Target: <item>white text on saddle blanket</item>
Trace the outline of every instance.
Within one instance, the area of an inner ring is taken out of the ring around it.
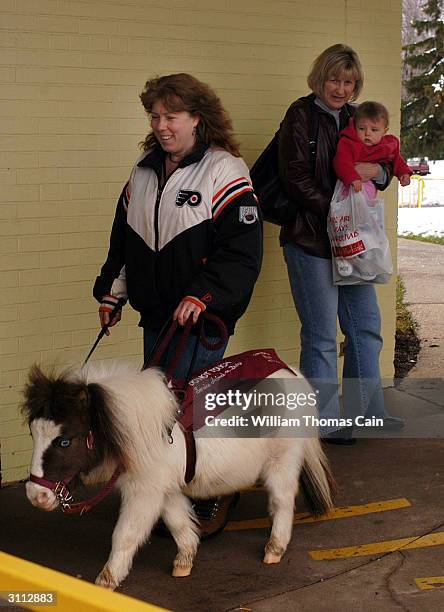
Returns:
[[[190,574],[199,543],[199,528],[188,496],[206,498],[222,495],[243,489],[261,479],[268,494],[272,528],[265,550],[264,563],[276,563],[280,561],[290,541],[293,523],[294,502],[301,478],[310,508],[315,514],[321,514],[331,509],[330,479],[326,460],[317,438],[200,438],[196,440],[197,452],[196,474],[191,484],[185,485],[185,446],[183,434],[175,421],[177,404],[161,373],[154,368],[141,372],[126,366],[108,364],[100,369],[96,366],[47,378],[37,367],[31,371],[25,391],[24,411],[32,431],[34,446],[31,471],[38,477],[54,480],[68,479],[74,469],[79,469],[83,480],[88,483],[101,482],[109,478],[118,464],[124,469],[116,484],[122,499],[120,513],[112,538],[112,549],[108,560],[96,580],[96,584],[115,589],[129,573],[135,552],[148,538],[156,522],[162,517],[177,544],[178,552],[174,561],[173,576],[185,576]],[[53,492],[34,482],[27,482],[26,489],[28,498],[33,505],[47,511],[54,510],[59,504]],[[287,370],[278,370],[273,377],[290,378],[296,376]],[[87,442],[92,430],[95,445],[90,449]],[[168,433],[173,426],[173,444],[168,443]]]

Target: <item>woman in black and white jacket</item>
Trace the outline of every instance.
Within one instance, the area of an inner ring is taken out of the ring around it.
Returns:
[[[171,316],[183,326],[191,316],[195,323],[203,310],[219,315],[232,335],[237,320],[246,310],[261,267],[262,255],[262,225],[247,166],[240,156],[239,148],[233,137],[231,121],[212,88],[187,74],[176,74],[149,80],[141,96],[142,103],[150,117],[152,130],[143,143],[144,153],[137,161],[119,199],[112,230],[108,255],[94,286],[94,296],[100,303],[99,314],[102,325],[118,323],[120,313],[110,321],[110,314],[119,298],[128,299],[132,307],[140,313],[140,323],[144,331],[144,356],[146,361],[165,321]],[[194,507],[204,537],[218,532],[224,527],[234,495],[196,502]],[[194,372],[223,358],[227,342],[217,350],[210,350],[199,344],[193,367]],[[195,341],[191,336],[175,372],[175,378],[185,378],[193,356]],[[172,343],[160,366],[168,368],[176,344]],[[217,340],[212,329],[204,330],[212,343]]]
[[[144,330],[144,351],[147,356],[163,324],[171,315],[183,326],[191,315],[196,323],[200,313],[205,309],[223,319],[230,335],[249,302],[260,270],[262,255],[262,227],[248,169],[233,138],[231,122],[219,99],[210,87],[187,74],[176,74],[149,80],[141,96],[142,104],[150,116],[152,130],[143,143],[144,153],[137,161],[119,199],[111,235],[108,257],[94,286],[94,295],[101,305],[99,310],[102,326],[109,321],[109,314],[118,298],[128,298],[132,307],[140,313],[140,324]],[[209,352],[201,345],[195,365],[196,370],[221,358],[225,349]],[[178,378],[186,374],[194,342],[190,342],[190,350],[185,355],[176,374]]]

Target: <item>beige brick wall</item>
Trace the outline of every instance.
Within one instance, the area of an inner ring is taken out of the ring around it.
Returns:
[[[147,0],[2,0],[0,7],[0,142],[0,175],[3,183],[0,210],[1,227],[0,316],[0,435],[3,482],[25,477],[30,457],[30,440],[18,411],[20,391],[31,362],[61,365],[81,361],[98,333],[96,306],[91,296],[92,281],[104,259],[116,198],[138,152],[137,144],[147,131],[147,122],[137,98],[148,76],[186,70],[214,86],[231,112],[246,160],[251,164],[272,135],[290,101],[307,92],[305,77],[312,59],[325,47],[341,40],[357,48],[365,65],[367,83],[364,96],[385,102],[391,110],[394,132],[399,122],[401,0],[376,0],[370,5],[362,0],[286,0],[173,0],[168,4]],[[262,275],[249,310],[230,345],[230,352],[257,346],[274,346],[287,361],[297,363],[298,328],[274,227],[265,226],[266,253]],[[124,320],[100,346],[97,358],[141,354],[141,339],[135,314],[127,311]],[[392,376],[394,320],[394,285],[379,289],[384,321],[383,373]],[[395,186],[387,197],[387,226],[395,248]]]

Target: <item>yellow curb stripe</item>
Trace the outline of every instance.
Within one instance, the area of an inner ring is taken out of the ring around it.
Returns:
[[[388,500],[361,505],[346,506],[334,508],[330,513],[316,517],[307,512],[301,513],[294,514],[293,524],[311,523],[363,515],[408,507],[412,504],[405,498]],[[268,517],[264,518],[260,518],[240,521],[230,521],[225,528],[226,531],[233,531],[251,529],[262,529],[269,528],[271,523]]]
[[[160,612],[164,609],[106,589],[28,561],[0,552],[0,591],[7,593],[56,593],[57,602],[55,606],[26,603],[25,607],[33,610],[50,612],[54,609],[66,612],[113,612]]]
[[[327,560],[341,558],[364,556],[368,555],[392,552],[402,548],[402,550],[427,547],[442,545],[444,544],[444,532],[438,532],[426,535],[418,538],[417,536],[395,540],[390,540],[350,547],[313,551],[309,551],[310,556],[316,560]]]
[[[444,588],[444,576],[435,576],[437,577],[416,578],[415,581],[419,589],[424,590],[428,590],[438,588]]]

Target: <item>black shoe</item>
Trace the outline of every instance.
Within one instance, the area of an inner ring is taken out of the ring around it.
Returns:
[[[235,507],[238,502],[240,497],[239,492],[231,495],[207,499],[192,500],[194,510],[199,521],[201,537],[200,539],[204,540],[214,536],[223,531],[228,521],[230,510]],[[162,519],[159,520],[152,531],[157,535],[167,538],[172,538],[172,534]]]
[[[231,495],[208,499],[200,500],[195,500],[193,507],[199,521],[201,534],[201,541],[214,536],[224,530],[229,518],[229,512],[238,502],[240,497],[239,492]]]
[[[330,433],[325,436],[321,437],[321,442],[329,444],[340,445],[352,445],[356,444],[356,438],[352,438],[352,427],[344,427],[344,428],[334,431]]]

